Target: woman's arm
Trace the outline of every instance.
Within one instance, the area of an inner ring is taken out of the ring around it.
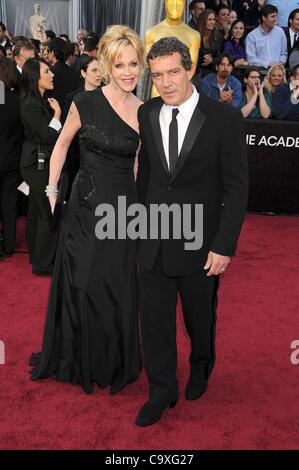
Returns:
[[[66,157],[69,147],[73,139],[81,127],[81,122],[79,114],[75,104],[72,102],[67,119],[55,146],[50,160],[50,164],[49,185],[52,189],[57,188],[58,183],[61,173]],[[56,196],[55,192],[49,192],[49,201],[53,212],[56,200]]]
[[[266,101],[264,93],[264,88],[263,84],[262,84],[259,91],[259,105],[260,113],[262,118],[267,119],[270,117],[271,113],[271,108]]]
[[[255,88],[255,93],[247,103],[246,105],[241,108],[241,111],[244,118],[246,118],[250,115],[254,108],[255,107],[258,96],[257,90]]]

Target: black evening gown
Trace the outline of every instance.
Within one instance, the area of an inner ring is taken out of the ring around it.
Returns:
[[[125,196],[127,205],[137,203],[137,194],[134,177],[134,161],[139,142],[139,136],[114,110],[100,89],[93,92],[80,93],[74,100],[80,116],[82,127],[79,133],[81,155],[80,168],[73,185],[70,199],[65,209],[61,223],[61,230],[56,261],[54,269],[41,352],[33,354],[29,363],[33,366],[31,378],[35,380],[53,376],[59,381],[80,384],[85,393],[92,393],[94,383],[101,387],[111,386],[110,393],[114,394],[131,382],[137,379],[142,366],[137,311],[138,310],[136,244],[131,239],[117,239],[117,215],[116,220],[116,239],[99,240],[95,234],[96,223],[100,220],[95,214],[97,206],[102,203],[109,204],[117,209],[118,196]]]

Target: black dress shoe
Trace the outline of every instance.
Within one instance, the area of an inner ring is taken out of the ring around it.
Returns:
[[[146,402],[144,406],[141,409],[136,419],[135,424],[139,426],[148,426],[153,424],[159,421],[161,418],[165,409],[168,408],[170,409],[175,407],[177,402],[177,399],[173,400],[168,406],[160,406],[156,404],[151,403],[150,401]]]
[[[208,381],[203,381],[198,383],[192,382],[190,379],[186,387],[185,394],[185,398],[188,400],[195,400],[201,397],[206,392],[208,385]]]

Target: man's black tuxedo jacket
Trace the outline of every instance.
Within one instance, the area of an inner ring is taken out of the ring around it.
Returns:
[[[65,99],[68,94],[76,90],[80,87],[81,83],[81,79],[79,73],[77,72],[71,67],[62,61],[58,61],[51,69],[54,74],[54,89],[51,93],[51,96],[59,102],[62,112],[65,104]]]
[[[5,89],[5,103],[0,105],[0,171],[19,169],[24,133],[21,119],[20,104],[20,99],[18,95],[12,91]]]
[[[163,146],[159,120],[160,111],[163,104],[161,98],[154,98],[140,107],[138,116],[140,125],[141,143],[137,181],[139,201],[148,208],[149,204],[203,204],[203,247],[196,251],[185,251],[184,246],[186,240],[140,240],[139,258],[141,266],[147,271],[153,267],[161,242],[162,246],[164,272],[169,276],[182,276],[194,274],[203,269],[210,250],[221,255],[232,256],[235,252],[242,224],[246,213],[248,194],[248,168],[245,138],[241,113],[233,107],[213,101],[201,93],[198,104],[193,115],[188,129],[174,174],[170,176]]]

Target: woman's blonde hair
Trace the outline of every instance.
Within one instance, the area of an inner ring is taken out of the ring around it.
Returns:
[[[97,56],[103,81],[107,84],[110,80],[110,76],[112,68],[112,64],[120,57],[121,57],[126,46],[131,45],[135,51],[137,55],[141,70],[144,68],[144,47],[140,38],[134,30],[127,26],[118,25],[114,25],[108,27],[105,33],[102,37],[99,42]]]
[[[270,81],[270,78],[273,72],[277,71],[275,70],[280,70],[283,74],[283,82],[286,83],[287,83],[286,72],[284,65],[280,64],[278,64],[273,66],[268,70],[268,71],[266,76],[264,80],[264,85],[267,90],[271,93],[273,93],[275,90]]]

